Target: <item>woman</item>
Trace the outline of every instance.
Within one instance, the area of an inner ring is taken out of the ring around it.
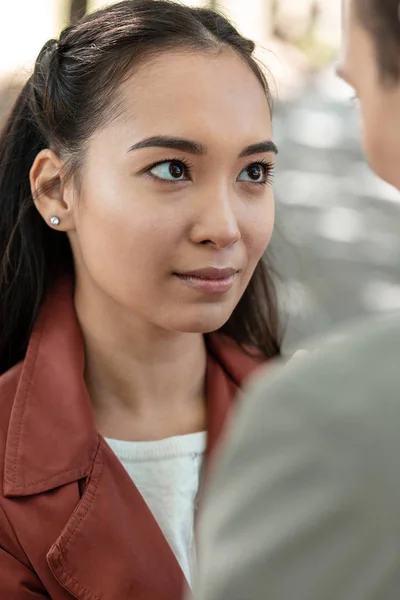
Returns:
[[[3,485],[0,501],[0,598],[15,599],[47,598],[177,600],[192,575],[193,524],[204,452],[206,467],[221,434],[227,412],[242,381],[260,363],[280,353],[273,287],[261,258],[270,240],[274,219],[273,193],[270,185],[276,148],[271,138],[270,98],[267,84],[252,54],[255,44],[245,39],[221,16],[207,9],[195,9],[159,0],[127,0],[90,15],[46,43],[8,121],[0,143],[0,257],[0,367],[0,461]]]

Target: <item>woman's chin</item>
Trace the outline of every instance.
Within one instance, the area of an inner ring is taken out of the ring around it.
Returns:
[[[218,311],[203,311],[199,310],[196,314],[187,315],[187,318],[182,313],[179,318],[175,318],[174,322],[170,323],[168,329],[188,333],[199,333],[203,334],[210,333],[219,329],[228,321],[232,313],[231,311],[222,310]]]

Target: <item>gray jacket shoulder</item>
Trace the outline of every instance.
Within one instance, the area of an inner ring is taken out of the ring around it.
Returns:
[[[296,600],[397,600],[400,584],[400,482],[398,463],[400,452],[400,316],[390,316],[355,325],[344,330],[338,338],[320,347],[318,351],[260,376],[249,388],[239,407],[227,440],[227,444],[213,477],[200,526],[200,564],[198,590],[198,600]]]

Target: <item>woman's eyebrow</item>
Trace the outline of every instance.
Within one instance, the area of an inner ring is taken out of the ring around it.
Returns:
[[[185,152],[197,155],[202,155],[206,153],[206,148],[200,143],[182,138],[163,136],[152,136],[141,141],[129,147],[128,152],[144,148],[155,147],[168,148]]]
[[[273,152],[274,154],[278,154],[278,149],[275,143],[271,140],[267,140],[248,146],[239,154],[239,157],[243,157],[253,155],[251,154],[266,153]]]
[[[196,155],[204,155],[208,149],[202,144],[195,141],[177,137],[161,136],[153,136],[142,140],[133,145],[128,148],[128,152],[145,148],[155,147],[172,149]],[[277,145],[271,140],[266,140],[246,147],[240,152],[239,157],[249,156],[253,154],[269,152],[278,153]]]

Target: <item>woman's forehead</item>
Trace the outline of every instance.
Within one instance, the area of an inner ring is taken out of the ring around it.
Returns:
[[[145,63],[127,79],[123,86],[122,97],[126,119],[137,124],[141,121],[150,123],[171,122],[178,121],[190,124],[195,120],[207,122],[211,119],[219,121],[221,126],[225,123],[238,121],[253,122],[259,126],[259,121],[270,121],[270,113],[267,95],[260,82],[245,62],[232,51],[222,51],[217,54],[205,52],[192,53],[175,51],[166,53]]]

